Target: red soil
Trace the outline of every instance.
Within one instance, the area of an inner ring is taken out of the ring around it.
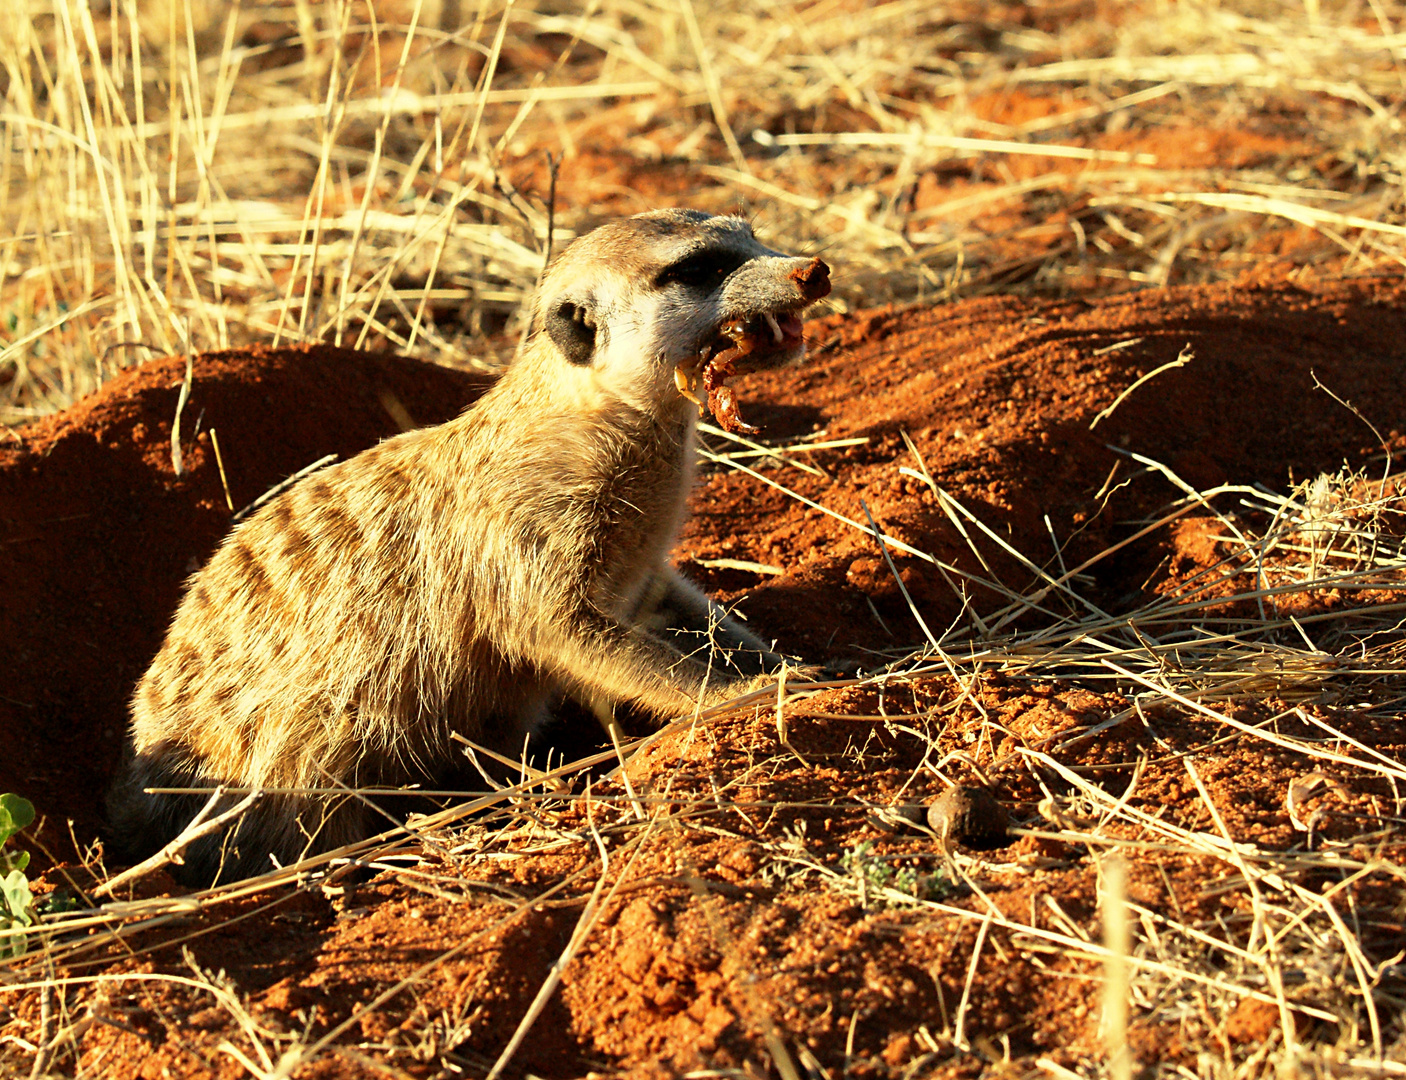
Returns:
[[[1182,494],[1160,476],[1143,476],[1101,499],[1138,468],[1109,445],[1162,462],[1191,485],[1258,482],[1274,489],[1382,452],[1372,432],[1313,382],[1352,402],[1399,450],[1406,442],[1406,290],[1392,282],[1328,283],[1304,278],[1143,292],[1095,302],[982,299],[946,307],[881,310],[811,324],[812,357],[802,368],[738,380],[746,414],[768,440],[867,438],[861,446],[787,452],[825,475],[746,464],[860,523],[866,506],[885,532],[960,569],[985,574],[926,486],[897,470],[919,468],[1018,551],[1053,564],[1052,529],[1070,566],[1131,532],[1130,523]],[[877,714],[904,714],[946,751],[976,755],[1024,820],[1042,795],[1010,748],[1117,712],[1121,696],[991,676],[978,683],[975,698],[1005,733],[990,743],[971,709],[937,717],[927,710],[958,697],[945,675],[892,690],[831,690],[792,709],[789,750],[779,745],[773,716],[744,713],[659,742],[630,768],[635,793],[710,801],[720,786],[745,809],[668,822],[647,836],[616,803],[595,812],[621,886],[513,1065],[546,1077],[612,1071],[659,1077],[704,1067],[763,1070],[776,1040],[850,1076],[904,1075],[961,999],[980,921],[869,906],[796,879],[774,853],[789,834],[827,866],[862,842],[932,872],[932,841],[878,829],[864,809],[897,799],[927,749]],[[351,454],[398,429],[395,416],[438,422],[473,400],[483,380],[406,360],[319,348],[199,357],[182,425],[187,473],[173,475],[169,436],[184,362],[147,362],[68,412],[22,429],[0,455],[1,642],[8,679],[0,700],[0,788],[27,795],[47,819],[36,840],[71,863],[65,818],[82,846],[99,834],[101,793],[118,760],[128,693],[158,644],[186,577],[217,545],[230,520],[209,432],[215,430],[236,507],[325,453]],[[296,890],[247,898],[129,938],[132,957],[103,956],[101,971],[186,973],[177,940],[206,971],[224,971],[277,1053],[284,1034],[320,1035],[346,1019],[351,1028],[299,1077],[379,1076],[370,1058],[413,1076],[481,1075],[517,1024],[575,927],[599,868],[592,842],[513,859],[515,840],[474,825],[464,852],[434,854],[418,874],[389,872],[341,897]],[[873,662],[871,650],[916,645],[921,635],[872,538],[743,473],[714,468],[700,483],[678,553],[683,569],[805,660]],[[963,1018],[973,1052],[931,1061],[953,1075],[971,1075],[1003,1054],[1052,1056],[1068,1068],[1097,1048],[1097,988],[1086,967],[1050,954],[1045,968],[993,930]],[[221,1041],[251,1046],[207,992],[174,983],[134,982],[76,995],[104,1018],[79,1041],[81,1067],[108,1077],[243,1075]],[[1234,837],[1277,848],[1295,841],[1282,796],[1305,762],[1244,741],[1199,755],[1207,786]],[[1025,838],[999,858],[1020,872],[982,872],[982,888],[1003,913],[1024,919],[1050,896],[1073,922],[1097,935],[1094,860],[1084,851]],[[1096,566],[1095,600],[1128,610],[1161,584],[1217,557],[1202,529],[1157,534]],[[1223,865],[1171,856],[1133,869],[1132,897],[1185,918],[1220,918],[1234,902],[1202,887]],[[1208,828],[1204,804],[1176,759],[1145,772],[1137,796],[1186,827]],[[1121,792],[1129,772],[1113,768],[1155,748],[1141,727],[1121,726],[1068,752]],[[900,557],[897,568],[930,627],[942,629],[960,613],[960,599],[928,563]],[[1141,1060],[1177,1059],[1186,1029],[1148,1020],[1132,1030]],[[1218,728],[1174,713],[1154,718],[1171,746],[1205,745]],[[1142,386],[1091,432],[1090,422],[1136,380],[1189,348],[1195,358]],[[1365,722],[1354,732],[1385,753],[1399,752],[1403,734]],[[991,555],[991,571],[1018,592],[1032,579],[1012,558]],[[370,1000],[455,945],[463,948],[381,1004]],[[1266,1025],[1251,1002],[1222,1031],[1235,1041]],[[533,896],[584,868],[580,884],[535,907],[508,898]],[[773,565],[780,575],[702,566],[721,557]],[[924,803],[943,786],[923,772],[901,798]],[[551,819],[557,830],[587,830],[580,806]],[[15,1024],[38,1023],[34,997],[13,1004]],[[980,613],[1004,598],[974,587],[970,601]],[[748,801],[791,805],[747,813]]]

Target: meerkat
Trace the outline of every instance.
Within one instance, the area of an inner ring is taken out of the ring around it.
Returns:
[[[109,798],[110,826],[123,853],[140,858],[176,837],[206,801],[206,795],[146,792],[147,787],[270,789],[230,830],[190,844],[177,875],[193,885],[245,876],[362,838],[382,826],[365,801],[339,794],[349,787],[409,785],[446,774],[454,760],[452,734],[513,756],[563,697],[598,710],[626,702],[665,719],[720,700],[779,668],[784,659],[669,566],[694,474],[698,400],[688,393],[688,375],[720,357],[751,370],[794,362],[805,354],[800,312],[829,291],[828,266],[765,248],[742,218],[667,209],[605,224],[572,243],[553,260],[540,285],[521,352],[490,391],[453,421],[402,434],[305,479],[238,526],[190,582],[162,647],[133,694],[128,757]]]

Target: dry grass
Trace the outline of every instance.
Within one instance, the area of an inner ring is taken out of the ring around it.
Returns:
[[[451,363],[495,362],[508,351],[547,246],[549,153],[562,162],[554,244],[608,216],[668,201],[746,212],[793,249],[822,251],[836,264],[838,307],[1002,289],[1083,290],[1233,276],[1268,253],[1356,273],[1401,266],[1406,246],[1401,122],[1396,115],[1406,51],[1399,6],[1163,4],[1017,16],[976,4],[818,2],[805,8],[603,0],[584,6],[410,0],[233,6],[193,0],[52,3],[22,0],[0,11],[0,83],[5,89],[0,215],[0,417],[12,423],[62,407],[149,350],[166,353],[262,341],[324,339],[390,346]]]
[[[838,307],[1022,288],[1058,291],[1232,277],[1270,255],[1346,273],[1399,272],[1406,252],[1401,102],[1406,81],[1406,19],[1399,5],[1159,4],[1017,24],[979,5],[816,3],[805,7],[598,0],[590,5],[306,2],[237,8],[213,3],[29,3],[0,8],[0,84],[5,88],[0,216],[0,418],[14,423],[61,408],[143,354],[317,338],[393,347],[446,362],[495,364],[508,352],[546,249],[605,217],[666,201],[753,213],[765,233],[835,263]],[[1034,831],[1102,853],[1154,851],[1217,863],[1246,900],[1248,927],[1208,927],[1136,905],[1114,883],[1105,894],[1122,919],[1106,940],[921,896],[813,853],[802,834],[772,844],[776,874],[977,924],[974,976],[987,936],[1119,973],[1138,1016],[1226,1015],[1247,997],[1275,1006],[1279,1033],[1253,1052],[1206,1042],[1203,1076],[1401,1074],[1401,967],[1364,953],[1351,908],[1354,887],[1369,878],[1405,885],[1398,794],[1388,815],[1350,840],[1322,841],[1304,804],[1317,782],[1406,781],[1406,765],[1332,728],[1316,704],[1398,716],[1403,693],[1402,604],[1371,602],[1403,581],[1402,496],[1378,477],[1324,478],[1286,497],[1244,487],[1192,492],[1145,533],[1209,508],[1225,523],[1223,565],[1133,615],[1108,616],[1079,593],[1083,567],[1032,570],[1031,588],[972,580],[1007,597],[1005,609],[948,629],[864,682],[889,686],[939,673],[968,688],[986,671],[1031,681],[1099,680],[1128,697],[1128,710],[1021,753],[1042,780],[1059,781]],[[4,1047],[0,1062],[32,1061],[36,1077],[73,1046],[100,1011],[59,1015],[69,987],[178,979],[209,994],[243,1035],[225,1051],[255,1077],[283,1076],[331,1051],[346,1024],[314,1040],[262,1030],[218,974],[83,974],[132,935],[284,885],[332,890],[351,866],[452,859],[474,845],[449,828],[475,815],[525,852],[593,841],[551,822],[585,799],[619,837],[608,861],[617,868],[663,824],[770,807],[687,790],[640,798],[626,788],[566,795],[562,784],[713,717],[704,713],[639,742],[541,773],[395,831],[247,882],[186,896],[110,903],[44,919],[29,954],[3,972],[9,994],[42,993],[44,1020],[29,1047]],[[1304,787],[1285,795],[1306,842],[1283,852],[1240,842],[1223,827],[1190,752],[1172,749],[1205,799],[1211,827],[1194,831],[1145,813],[1106,791],[1070,756],[1085,739],[1162,707],[1210,724],[1217,744],[1262,740],[1307,762]],[[604,856],[594,869],[505,907],[500,927],[534,905],[565,899],[583,906],[583,935],[608,884]],[[1177,154],[1190,128],[1232,132],[1255,120],[1257,150]],[[965,993],[945,1029],[915,1036],[935,1057],[965,1046]],[[776,707],[778,727],[819,688],[793,681],[778,701],[737,701],[732,708]],[[943,492],[940,502],[979,551],[1002,541]],[[478,934],[383,991],[374,1008],[485,935]],[[1115,1029],[1108,1060],[1090,1062],[1082,1075],[1125,1075]],[[548,153],[562,159],[555,217],[547,212]],[[754,446],[716,459],[729,467],[784,452]],[[1238,718],[1238,704],[1291,703],[1252,723]],[[1321,1019],[1336,1041],[1302,1039],[1302,1017]],[[1034,90],[1063,108],[1023,114]],[[971,885],[979,868],[955,855],[952,872]],[[1281,735],[1279,720],[1306,724],[1321,736]],[[1031,610],[1045,616],[1039,630],[1013,630]],[[1029,1075],[1069,1075],[1046,1059]]]

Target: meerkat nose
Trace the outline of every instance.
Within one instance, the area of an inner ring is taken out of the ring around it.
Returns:
[[[771,328],[776,342],[780,343],[784,336],[776,317],[770,313],[765,313],[764,317]]]
[[[797,269],[789,275],[796,284],[806,301],[816,301],[829,294],[831,290],[828,265],[817,257],[808,264]]]

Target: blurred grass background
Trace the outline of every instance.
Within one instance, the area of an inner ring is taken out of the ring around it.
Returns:
[[[552,228],[555,247],[605,218],[666,204],[745,212],[775,245],[824,255],[835,267],[837,309],[1015,290],[1078,295],[1263,273],[1400,274],[1406,261],[1401,104],[1406,93],[1406,8],[1389,3],[1170,2],[933,3],[929,0],[701,3],[696,0],[594,0],[584,5],[532,0],[281,0],[245,4],[197,0],[14,0],[0,8],[0,422],[15,423],[56,410],[146,355],[311,339],[396,349],[450,364],[493,365],[509,355]]]

